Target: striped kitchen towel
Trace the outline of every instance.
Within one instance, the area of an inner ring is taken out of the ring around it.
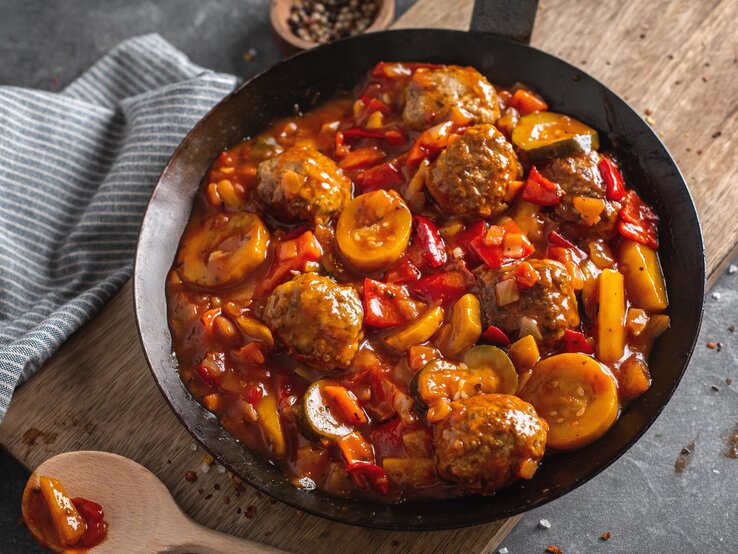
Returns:
[[[40,367],[72,333],[90,319],[130,276],[140,223],[154,185],[170,155],[195,123],[236,84],[236,78],[200,68],[156,34],[125,40],[59,94],[11,87],[0,87],[0,421],[7,410],[14,388]]]

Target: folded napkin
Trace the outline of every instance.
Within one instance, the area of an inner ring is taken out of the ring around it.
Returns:
[[[6,412],[15,386],[34,373],[74,331],[88,321],[131,275],[134,252],[142,217],[155,183],[168,158],[194,124],[236,84],[236,78],[202,69],[157,35],[147,35],[122,42],[62,92],[56,93],[0,86],[0,421]]]

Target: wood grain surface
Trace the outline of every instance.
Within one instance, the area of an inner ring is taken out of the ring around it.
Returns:
[[[278,504],[247,487],[238,487],[213,465],[207,475],[200,470],[204,451],[190,449],[193,441],[167,406],[152,379],[141,352],[133,316],[130,282],[87,327],[78,332],[38,374],[16,392],[0,431],[0,442],[27,467],[33,468],[55,453],[77,449],[105,450],[128,456],[148,467],[163,480],[185,511],[202,524],[294,552],[489,552],[505,537],[518,518],[463,530],[422,533],[382,532],[331,523]],[[678,162],[688,182],[700,213],[707,249],[709,283],[713,283],[738,246],[738,229],[732,209],[738,205],[738,160],[730,146],[738,128],[738,44],[733,26],[738,19],[738,1],[726,0],[699,2],[666,0],[581,2],[576,0],[542,0],[532,40],[533,45],[564,58],[610,86],[650,120]],[[436,27],[464,29],[468,26],[473,1],[421,0],[398,21],[396,27]],[[195,471],[198,479],[193,484],[185,480],[187,470]]]

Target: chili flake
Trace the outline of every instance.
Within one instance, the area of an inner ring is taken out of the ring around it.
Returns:
[[[189,482],[195,482],[197,479],[197,474],[193,471],[189,470],[191,471],[187,471],[185,475],[185,479]]]
[[[555,545],[551,545],[547,546],[546,551],[547,552],[554,554],[563,554],[563,550],[559,547]]]
[[[608,531],[608,532],[603,533],[600,537],[601,540],[604,541],[608,541],[611,537],[611,532]]]

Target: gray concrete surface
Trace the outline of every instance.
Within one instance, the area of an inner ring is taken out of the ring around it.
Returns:
[[[738,420],[738,336],[728,331],[728,324],[738,324],[738,274],[724,276],[714,290],[720,298],[708,297],[704,324],[695,354],[677,393],[653,427],[624,457],[595,479],[565,497],[527,514],[503,545],[512,554],[544,551],[547,545],[558,545],[566,553],[605,552],[738,552],[738,460],[725,458],[723,437],[730,433]],[[273,41],[267,18],[267,0],[150,0],[110,1],[98,0],[0,0],[0,84],[59,90],[109,49],[126,37],[156,31],[203,66],[248,77],[278,61],[280,54]],[[0,449],[0,552],[26,553],[40,551],[18,524],[20,496],[26,473]],[[674,463],[682,448],[694,441],[697,447],[683,474],[674,473]],[[705,348],[708,341],[722,341],[722,351]],[[258,53],[250,63],[242,55],[253,47]],[[400,0],[398,13],[410,6],[414,0]],[[540,519],[547,519],[552,527],[546,531],[538,526]],[[613,537],[605,543],[598,538],[609,530]],[[736,384],[728,386],[725,378],[735,378]]]

